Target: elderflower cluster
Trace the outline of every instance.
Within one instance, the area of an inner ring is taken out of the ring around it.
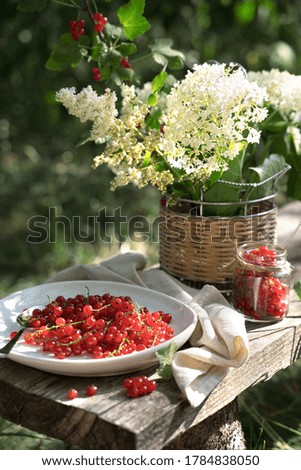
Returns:
[[[297,120],[300,118],[301,106],[301,75],[293,75],[286,71],[281,71],[277,69],[273,69],[269,71],[253,72],[248,72],[249,79],[253,82],[257,82],[258,85],[266,90],[268,97],[267,103],[279,111],[284,116],[292,120]]]
[[[253,125],[260,122],[267,117],[267,109],[263,108],[265,93],[257,84],[250,82],[242,68],[232,69],[224,64],[204,64],[195,66],[193,71],[189,71],[184,79],[175,85],[167,98],[167,106],[165,116],[164,138],[160,141],[160,150],[167,156],[167,160],[171,167],[182,170],[193,178],[197,178],[204,182],[209,179],[211,174],[216,171],[225,171],[228,167],[227,162],[236,158],[247,143],[259,142],[260,133]]]
[[[266,118],[268,111],[264,104],[266,97],[265,90],[249,80],[244,69],[226,66],[225,64],[202,64],[194,67],[183,80],[174,84],[169,94],[163,93],[154,108],[147,104],[147,98],[153,92],[150,83],[139,91],[133,86],[121,85],[121,105],[117,108],[117,98],[114,92],[107,90],[100,96],[89,86],[77,94],[74,88],[64,88],[57,93],[56,97],[68,110],[70,114],[76,116],[83,122],[92,121],[90,139],[99,143],[105,143],[101,154],[94,158],[94,167],[104,164],[108,165],[115,175],[111,185],[112,189],[132,183],[136,184],[140,188],[150,184],[159,189],[162,193],[171,192],[190,181],[193,185],[201,182],[204,189],[215,172],[221,173],[228,169],[229,161],[237,158],[249,143],[258,143],[260,139],[258,124]],[[154,116],[161,116],[160,120],[154,126]]]
[[[146,120],[151,108],[145,102],[138,98],[134,87],[123,85],[121,89],[122,103],[119,115],[111,129],[110,137],[104,150],[101,155],[94,158],[94,167],[106,163],[116,176],[111,183],[111,188],[114,189],[119,186],[124,186],[130,183],[134,183],[141,188],[150,184],[157,187],[160,191],[164,192],[167,186],[173,183],[173,178],[169,170],[158,172],[153,164],[152,157],[157,151],[158,143],[161,137],[160,131],[156,129],[148,128],[146,124]]]
[[[56,93],[56,100],[64,105],[68,110],[69,114],[79,118],[81,122],[92,121],[93,125],[91,133],[91,139],[94,141],[106,139],[110,135],[111,130],[114,126],[117,114],[116,104],[117,98],[115,93],[107,89],[103,95],[99,96],[90,85],[77,94],[75,88],[64,88]]]

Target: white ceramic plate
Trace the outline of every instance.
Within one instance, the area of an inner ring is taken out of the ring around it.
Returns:
[[[98,359],[82,356],[78,357],[74,356],[61,360],[55,358],[33,346],[28,346],[21,337],[7,357],[13,361],[45,371],[63,375],[82,376],[106,376],[122,374],[143,369],[157,363],[155,352],[174,341],[180,348],[189,338],[195,328],[196,320],[194,312],[187,306],[181,302],[164,294],[142,287],[127,284],[102,281],[70,281],[64,282],[43,284],[14,293],[0,301],[0,347],[4,346],[9,339],[10,332],[20,329],[15,320],[17,316],[25,308],[42,306],[48,303],[48,299],[55,299],[59,294],[70,298],[78,294],[87,294],[87,287],[90,294],[100,294],[109,293],[113,295],[128,295],[142,307],[146,307],[152,311],[161,310],[172,314],[173,319],[170,325],[174,328],[175,334],[172,339],[152,348],[122,356],[110,358]]]

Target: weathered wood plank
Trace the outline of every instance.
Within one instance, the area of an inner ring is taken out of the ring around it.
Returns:
[[[93,378],[93,383],[98,386],[99,394],[89,398],[84,397],[85,388],[92,380],[91,378],[66,377],[50,374],[17,364],[4,358],[0,362],[0,415],[6,419],[20,424],[31,429],[60,439],[85,449],[156,449],[171,445],[174,439],[179,439],[188,429],[201,431],[203,421],[211,417],[232,402],[245,389],[259,382],[267,380],[280,370],[288,366],[300,356],[301,321],[301,302],[293,295],[289,317],[279,323],[267,326],[249,325],[249,334],[251,349],[250,357],[246,364],[239,369],[232,369],[222,383],[218,385],[203,405],[197,409],[193,409],[182,398],[174,381],[162,382],[154,393],[136,400],[126,398],[120,385],[124,376],[100,378]],[[79,390],[80,398],[72,401],[67,400],[66,393],[71,386]],[[152,374],[155,369],[148,369],[145,374]]]

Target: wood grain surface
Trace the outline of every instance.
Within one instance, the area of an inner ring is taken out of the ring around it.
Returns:
[[[171,445],[172,441],[196,425],[199,433],[201,423],[231,403],[244,390],[260,382],[267,380],[280,370],[289,366],[299,357],[301,345],[301,303],[292,291],[292,298],[288,317],[279,323],[263,326],[256,324],[249,324],[248,329],[251,351],[248,361],[238,369],[231,369],[229,373],[199,408],[194,409],[182,398],[178,388],[173,380],[160,382],[156,391],[150,395],[133,400],[126,397],[121,385],[124,376],[90,378],[68,377],[42,372],[35,369],[17,364],[7,359],[0,359],[0,416],[28,428],[65,441],[83,449],[159,449]],[[85,397],[85,387],[92,382],[98,387],[98,394],[90,398]],[[67,390],[73,386],[79,393],[79,399],[67,400]],[[143,371],[147,375],[153,375],[155,368]]]
[[[156,391],[150,395],[133,400],[126,397],[121,385],[124,376],[97,378],[88,378],[68,377],[42,372],[35,369],[17,364],[7,359],[0,359],[0,415],[4,418],[28,428],[65,441],[82,449],[150,449],[173,448],[205,448],[218,448],[218,443],[225,448],[242,448],[239,435],[237,445],[234,441],[239,429],[236,398],[246,389],[269,379],[279,371],[287,367],[300,357],[301,345],[301,303],[292,288],[289,315],[283,321],[266,326],[248,323],[248,331],[251,352],[248,360],[240,369],[232,369],[201,406],[195,410],[182,398],[178,388],[173,380],[160,382]],[[301,202],[290,204],[279,211],[278,226],[279,240],[283,245],[298,222],[301,212]],[[294,280],[301,278],[301,230],[290,244],[289,259],[294,265]],[[98,394],[88,398],[84,396],[86,386],[92,382],[98,387]],[[72,387],[79,390],[79,398],[71,401],[67,399],[67,390]],[[156,368],[143,371],[146,375],[151,376]]]

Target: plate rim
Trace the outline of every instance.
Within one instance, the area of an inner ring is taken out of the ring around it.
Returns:
[[[50,290],[59,286],[61,288],[72,286],[89,287],[89,285],[97,286],[97,284],[104,286],[110,286],[117,290],[119,288],[129,288],[142,294],[146,291],[148,295],[154,294],[159,300],[161,298],[169,302],[175,303],[179,308],[183,307],[191,316],[191,322],[184,330],[174,337],[168,340],[163,343],[144,350],[125,355],[115,357],[95,359],[91,357],[82,357],[68,358],[61,360],[47,355],[40,357],[41,351],[37,351],[40,355],[36,357],[32,356],[28,357],[25,352],[13,350],[6,357],[16,362],[28,365],[25,362],[17,361],[23,359],[30,361],[30,366],[45,371],[42,367],[37,367],[41,363],[59,368],[59,364],[64,364],[63,370],[68,363],[71,368],[85,364],[89,366],[98,364],[99,365],[103,364],[105,368],[111,364],[114,366],[117,362],[122,368],[122,364],[128,362],[139,354],[139,358],[143,359],[144,355],[154,354],[159,350],[170,345],[174,341],[176,337],[190,328],[194,331],[197,321],[197,317],[191,306],[176,298],[163,292],[144,286],[138,285],[131,282],[128,283],[116,281],[96,279],[77,279],[75,280],[66,280],[51,282],[47,282],[33,286],[27,287],[11,293],[7,296],[0,299],[0,306],[5,301],[12,300],[15,296],[25,294],[31,291],[35,291],[41,288],[49,287]],[[68,375],[65,371],[62,375]],[[60,373],[58,370],[53,373]],[[107,375],[106,373],[101,375]]]

